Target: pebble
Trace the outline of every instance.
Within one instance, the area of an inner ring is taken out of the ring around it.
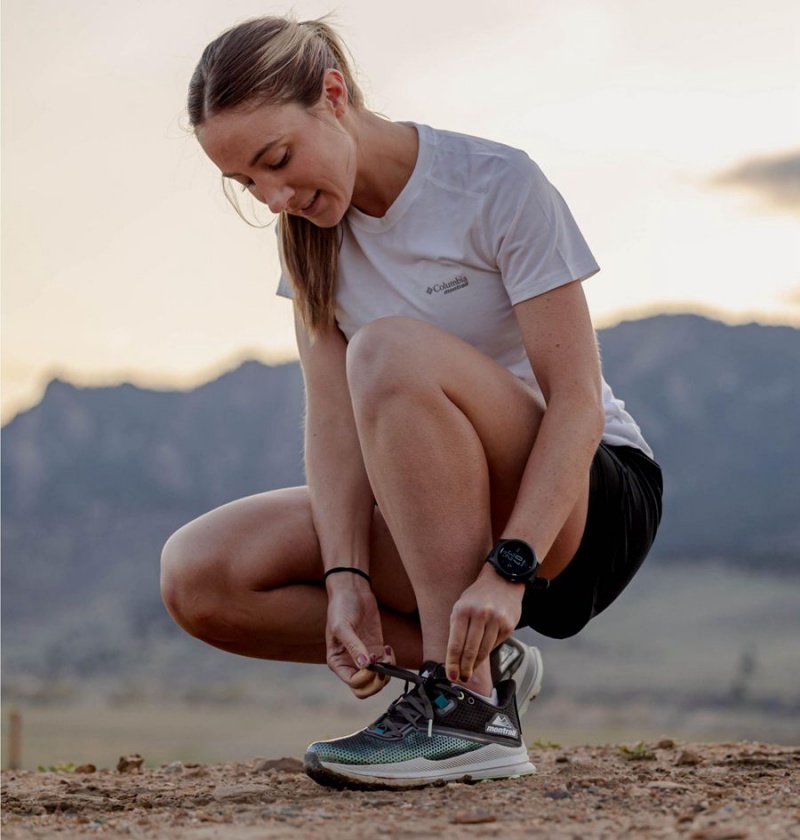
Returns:
[[[256,766],[253,772],[260,773],[273,771],[277,772],[298,773],[303,773],[304,769],[302,761],[294,758],[288,758],[284,757],[279,759],[263,760]]]
[[[702,758],[695,752],[691,750],[685,749],[680,754],[675,762],[676,766],[695,766],[702,763]]]
[[[88,764],[83,764],[76,767],[73,772],[77,774],[88,774],[95,773],[97,769],[95,765],[90,763],[86,763]]]
[[[486,812],[479,812],[460,812],[456,814],[451,818],[450,822],[454,824],[460,824],[467,825],[492,823],[497,821],[496,815]]]
[[[181,761],[173,761],[167,765],[163,768],[162,772],[166,774],[175,774],[183,772],[184,766]]]
[[[232,803],[242,803],[259,801],[266,797],[271,793],[270,788],[264,785],[220,785],[214,789],[212,795],[215,800],[219,802]]]
[[[685,786],[675,782],[667,781],[651,781],[646,784],[647,788],[658,790],[686,790]]]
[[[139,754],[132,754],[127,756],[121,756],[116,767],[117,771],[121,773],[140,773],[145,759]]]

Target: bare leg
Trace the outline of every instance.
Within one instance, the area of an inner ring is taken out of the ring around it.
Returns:
[[[521,478],[543,415],[543,407],[529,387],[469,345],[437,328],[413,319],[387,318],[368,324],[351,341],[347,352],[348,376],[359,435],[370,482],[414,590],[422,629],[424,658],[444,662],[452,606],[477,575],[497,533],[502,529],[513,507]],[[575,551],[585,524],[585,501],[570,518],[553,551],[569,555],[551,560],[564,566]],[[484,695],[492,691],[488,659],[474,674],[470,686]]]
[[[323,568],[305,486],[255,495],[227,504],[202,516],[177,531],[166,544],[162,557],[162,592],[166,606],[178,624],[189,633],[218,648],[246,656],[285,661],[326,663],[325,636],[327,597],[322,581]],[[415,668],[421,657],[421,636],[414,594],[380,512],[376,511],[372,531],[372,577],[376,597],[381,607],[385,641],[393,647],[399,664]]]

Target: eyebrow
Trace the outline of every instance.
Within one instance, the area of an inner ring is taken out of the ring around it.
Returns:
[[[249,163],[250,167],[254,166],[265,152],[278,143],[283,138],[278,138],[268,142],[255,153]],[[225,177],[229,178],[237,176],[242,177],[240,173],[222,173],[224,178]]]

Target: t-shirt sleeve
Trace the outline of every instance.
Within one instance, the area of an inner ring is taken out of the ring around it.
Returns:
[[[534,162],[522,153],[495,181],[496,187],[489,198],[486,209],[488,221],[486,228],[491,239],[489,243],[511,302],[515,304],[576,280],[583,280],[598,272],[599,267],[564,200]]]
[[[276,293],[279,296],[293,300],[294,296],[292,284],[285,266],[281,244],[280,231],[280,219],[275,223],[275,229],[278,253],[281,271]]]

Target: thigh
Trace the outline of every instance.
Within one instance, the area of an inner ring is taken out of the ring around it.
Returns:
[[[625,589],[645,560],[655,538],[661,517],[662,477],[658,464],[640,451],[631,447],[601,444],[592,464],[589,507],[585,531],[578,550],[565,571],[552,581],[547,591],[526,591],[520,626],[529,626],[546,636],[564,638],[577,634],[590,620],[608,607]]]
[[[347,358],[348,381],[357,417],[382,419],[390,411],[400,414],[397,399],[406,400],[410,395],[415,410],[441,417],[439,406],[443,396],[458,409],[477,435],[482,452],[481,468],[488,471],[493,521],[501,528],[515,501],[520,481],[544,413],[544,402],[527,384],[473,346],[441,328],[419,320],[403,317],[387,317],[371,322],[359,330],[348,345]],[[463,454],[453,451],[455,458]]]
[[[171,537],[164,554],[183,567],[183,574],[204,575],[210,585],[230,590],[232,595],[241,590],[262,591],[299,583],[323,584],[323,565],[312,517],[308,489],[304,486],[266,492],[239,499],[208,512],[184,526]],[[382,605],[399,612],[409,613],[417,609],[414,593],[380,511],[376,507],[372,525],[370,571],[376,597]]]
[[[406,317],[388,317],[371,322],[357,332],[348,347],[347,363],[348,379],[357,413],[372,411],[378,416],[390,409],[392,397],[412,392],[418,400],[420,410],[436,411],[435,399],[425,403],[426,393],[435,397],[443,393],[459,410],[477,434],[482,452],[481,466],[488,474],[492,535],[495,540],[504,527],[516,502],[522,478],[545,412],[545,405],[541,395],[505,368],[462,339],[432,324]],[[549,568],[560,569],[568,562],[578,547],[584,530],[588,500],[589,478],[587,473],[584,487],[545,560]],[[485,477],[476,474],[476,483]]]

